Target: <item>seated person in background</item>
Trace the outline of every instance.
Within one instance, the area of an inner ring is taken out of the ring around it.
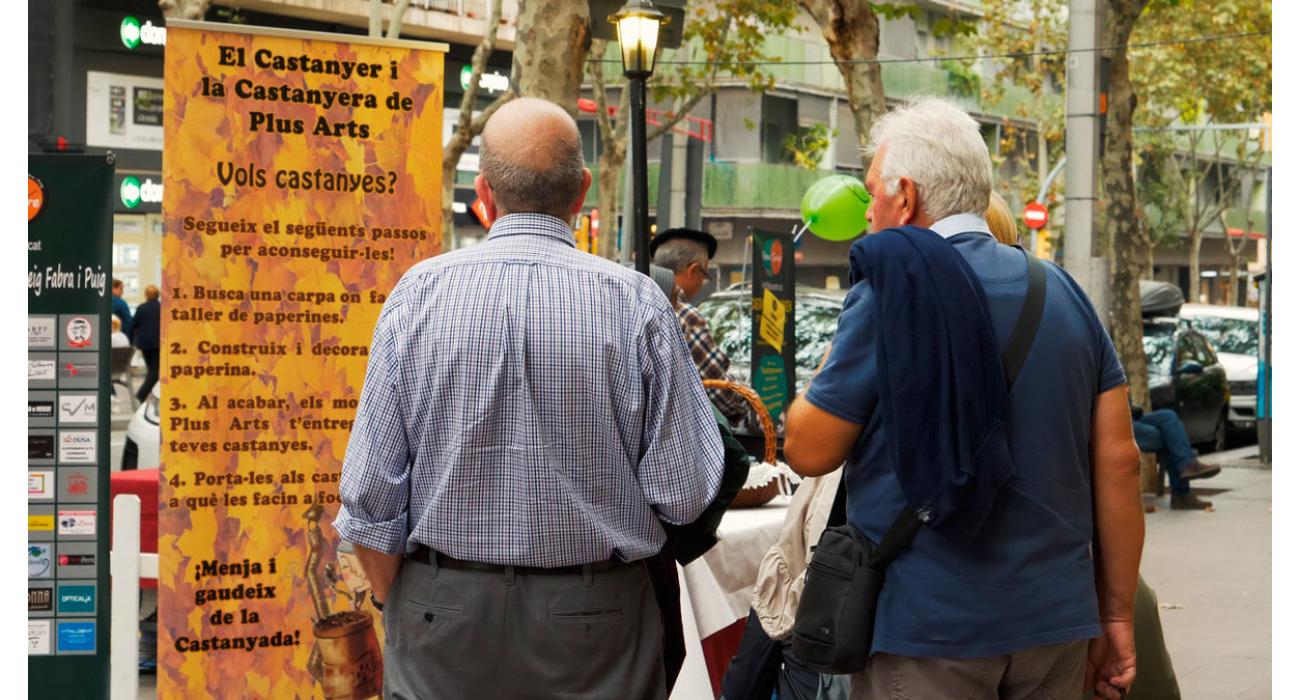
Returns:
[[[1203,463],[1198,460],[1183,425],[1175,412],[1167,409],[1156,410],[1145,414],[1141,408],[1131,407],[1134,437],[1141,452],[1156,453],[1162,469],[1168,473],[1171,487],[1170,509],[1206,510],[1212,507],[1212,502],[1200,499],[1191,494],[1188,481],[1213,477],[1221,471],[1220,467]]]
[[[122,331],[122,321],[115,315],[111,317],[112,332],[111,337],[111,348],[130,348],[131,344],[129,339],[126,334]]]

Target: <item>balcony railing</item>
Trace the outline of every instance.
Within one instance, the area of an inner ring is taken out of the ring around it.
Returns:
[[[730,163],[715,162],[704,164],[703,205],[704,209],[728,209],[797,211],[801,199],[806,189],[815,181],[830,174],[830,171],[811,171],[791,165],[764,163]],[[658,205],[660,163],[649,163],[648,168],[648,185],[649,205],[652,210]],[[593,173],[593,184],[584,203],[588,207],[599,206],[598,169],[597,164],[588,164]]]

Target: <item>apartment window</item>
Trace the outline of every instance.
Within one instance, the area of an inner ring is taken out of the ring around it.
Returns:
[[[790,158],[785,149],[786,138],[798,129],[798,100],[763,94],[761,105],[761,125],[760,134],[763,162],[774,163],[790,162]]]
[[[596,122],[592,120],[578,120],[577,124],[580,134],[582,145],[584,161],[588,163],[593,163],[597,161],[599,152],[598,145],[599,130]]]

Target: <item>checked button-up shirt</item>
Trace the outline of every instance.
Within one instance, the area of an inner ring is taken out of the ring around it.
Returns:
[[[575,249],[572,229],[560,218],[518,213],[496,220],[485,243],[423,261],[406,272],[384,304],[376,327],[359,406],[343,466],[340,487],[342,506],[333,525],[343,539],[381,552],[398,553],[422,544],[454,558],[503,565],[554,567],[602,561],[616,555],[628,562],[657,554],[666,540],[660,520],[675,524],[692,522],[716,496],[721,478],[723,450],[717,425],[669,302],[648,277]]]
[[[695,306],[683,302],[677,310],[679,322],[686,339],[687,346],[701,378],[705,380],[736,380],[729,375],[730,360],[713,339],[707,321]],[[743,398],[734,392],[709,389],[707,395],[720,412],[732,423],[739,423],[748,415],[750,408]]]

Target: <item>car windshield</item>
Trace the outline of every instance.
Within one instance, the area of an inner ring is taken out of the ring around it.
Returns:
[[[796,366],[796,391],[802,391],[816,369],[826,348],[835,332],[841,306],[835,299],[797,295],[795,304]],[[748,383],[751,352],[751,298],[749,294],[735,295],[729,294],[715,296],[699,305],[700,312],[708,320],[711,332],[719,346],[732,361],[734,375]]]
[[[1207,339],[1216,352],[1256,356],[1258,355],[1258,335],[1255,323],[1249,320],[1225,318],[1212,316],[1196,316],[1188,319],[1189,323]]]
[[[1148,374],[1152,377],[1168,377],[1171,371],[1174,352],[1174,336],[1171,328],[1147,326],[1144,329],[1143,343],[1148,365]]]

